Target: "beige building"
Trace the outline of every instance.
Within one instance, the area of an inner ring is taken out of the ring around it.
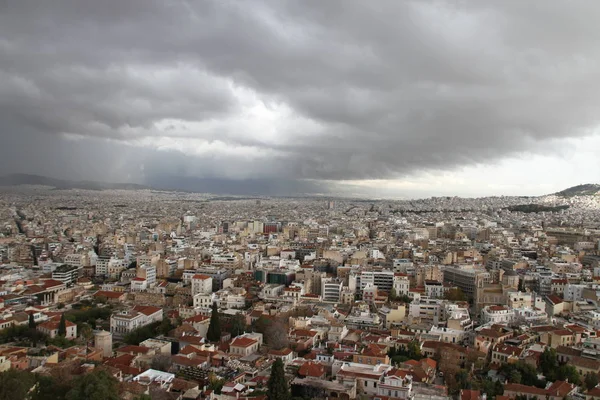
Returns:
[[[230,347],[230,353],[244,357],[254,353],[258,351],[259,347],[259,343],[257,340],[242,336],[236,338],[231,342]]]

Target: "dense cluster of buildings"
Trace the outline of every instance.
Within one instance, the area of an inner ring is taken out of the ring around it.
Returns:
[[[57,337],[62,317],[85,307],[110,309],[110,316],[94,320],[92,333],[84,338],[80,321],[66,321],[66,345],[28,346],[14,341],[0,344],[0,370],[19,368],[41,373],[67,362],[96,362],[107,367],[134,392],[164,395],[174,399],[263,397],[270,367],[276,358],[283,359],[292,395],[307,398],[377,399],[518,398],[600,398],[600,389],[590,383],[600,372],[600,226],[599,199],[588,196],[529,198],[502,197],[477,199],[437,198],[415,201],[354,201],[350,200],[214,198],[204,195],[140,191],[69,191],[24,188],[0,192],[0,330],[31,324],[46,337]],[[561,365],[572,366],[580,380],[559,376],[550,379],[541,372],[548,353]],[[221,339],[210,342],[206,337],[214,304],[220,313]],[[168,327],[133,345],[127,342],[146,327]],[[531,212],[511,211],[512,205],[543,204],[552,211]],[[524,364],[539,372],[536,385],[523,379]],[[571,206],[553,211],[553,205]]]

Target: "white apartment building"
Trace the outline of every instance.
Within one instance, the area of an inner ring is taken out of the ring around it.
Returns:
[[[523,321],[529,324],[542,324],[548,322],[548,315],[545,310],[541,309],[536,309],[528,307],[524,307],[522,308],[517,308],[513,310],[515,315],[515,319],[519,321]]]
[[[144,291],[148,289],[148,284],[147,280],[143,278],[136,277],[130,280],[130,288],[132,292],[140,292]]]
[[[195,274],[191,280],[191,292],[192,296],[199,294],[207,294],[212,293],[213,282],[211,277],[207,275],[199,274]]]
[[[410,289],[410,281],[407,275],[395,274],[393,280],[393,289],[398,296],[408,296]]]
[[[394,271],[363,271],[359,272],[354,272],[349,275],[349,285],[350,289],[354,290],[358,293],[362,293],[365,287],[369,284],[377,286],[378,289],[389,293],[393,287],[394,281]]]
[[[156,266],[151,264],[144,264],[137,267],[136,271],[137,277],[141,278],[146,279],[148,288],[156,286],[156,277],[157,275],[156,270]]]
[[[194,308],[200,308],[207,309],[211,307],[212,305],[216,300],[216,296],[213,294],[197,294],[193,296],[193,304]]]
[[[343,283],[342,281],[337,279],[331,278],[322,278],[321,284],[322,294],[323,301],[330,302],[340,302],[340,295],[342,291]]]
[[[583,300],[583,293],[584,289],[588,287],[587,285],[579,284],[567,284],[565,289],[564,292],[564,300],[567,301],[579,301]]]
[[[219,268],[234,269],[242,267],[242,259],[240,255],[234,254],[221,254],[219,255],[213,255],[210,262],[211,266]]]
[[[393,271],[395,272],[402,273],[406,274],[408,269],[413,268],[414,264],[413,263],[410,259],[393,259]]]
[[[432,327],[429,333],[440,337],[440,341],[448,343],[462,343],[467,336],[467,331],[442,327],[432,326]]]
[[[513,321],[515,317],[515,313],[510,309],[504,306],[498,305],[484,307],[481,311],[481,324],[489,324],[487,323],[495,324],[505,324],[509,323]]]
[[[442,300],[423,297],[422,298],[413,300],[409,306],[409,315],[413,318],[418,318],[423,319],[432,320],[433,324],[437,325],[442,318],[443,312]]]
[[[110,257],[101,256],[97,258],[95,268],[95,275],[100,276],[108,276],[108,268],[110,260]]]
[[[121,337],[136,329],[158,321],[162,321],[163,317],[163,312],[162,308],[150,306],[135,306],[133,309],[112,314],[110,320],[110,332],[116,337]]]
[[[430,298],[443,298],[444,296],[444,286],[441,282],[433,281],[425,281],[425,294]]]

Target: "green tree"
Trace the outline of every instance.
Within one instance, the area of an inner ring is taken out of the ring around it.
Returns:
[[[106,371],[99,369],[78,377],[74,379],[72,390],[67,391],[66,400],[119,400],[120,398],[118,391],[118,381]]]
[[[65,315],[64,312],[61,316],[61,317],[58,328],[58,335],[64,337],[66,336],[66,322]]]
[[[13,369],[9,369],[8,371],[0,373],[0,400],[6,400],[25,399],[30,390],[33,388],[36,382],[35,376],[30,372]]]
[[[513,370],[509,375],[509,379],[511,383],[521,384],[522,377],[521,373],[517,370]]]
[[[589,390],[597,386],[599,382],[599,378],[597,374],[590,372],[585,375],[584,379],[585,387]]]
[[[577,385],[581,385],[581,377],[575,367],[571,365],[564,364],[559,367],[557,373],[557,380],[567,380],[571,383]]]
[[[87,323],[82,323],[78,328],[79,334],[84,344],[86,344],[90,341],[93,336],[93,331],[91,326]]]
[[[34,329],[36,328],[36,324],[34,318],[33,313],[31,313],[30,312],[29,317],[28,325],[30,329]]]
[[[209,377],[209,380],[208,389],[213,391],[216,394],[221,394],[222,389],[224,385],[227,381],[224,379],[220,378],[212,372]]]
[[[209,326],[207,331],[206,338],[209,342],[219,342],[221,338],[220,316],[219,316],[216,302],[214,302],[212,306],[212,311]]]
[[[290,400],[291,394],[288,385],[286,381],[283,363],[281,359],[277,358],[273,364],[271,369],[271,373],[268,381],[267,388],[268,386],[267,396],[268,400]]]
[[[31,393],[31,400],[65,400],[66,393],[71,389],[70,382],[65,382],[49,376],[39,375],[37,377],[37,383],[34,389]]]
[[[170,319],[168,318],[164,318],[161,322],[158,328],[158,332],[163,335],[168,335],[171,330],[175,328],[174,327],[171,323]]]
[[[147,394],[142,394],[134,398],[134,400],[152,400],[151,396]]]
[[[545,377],[550,381],[553,381],[549,375],[553,375],[558,367],[558,360],[556,350],[548,347],[544,351],[540,357],[540,368]]]
[[[467,370],[463,369],[461,369],[456,373],[455,378],[459,389],[470,389],[472,388],[472,384]]]
[[[244,333],[247,329],[245,318],[243,314],[239,313],[231,317],[231,335],[234,337],[238,336]]]

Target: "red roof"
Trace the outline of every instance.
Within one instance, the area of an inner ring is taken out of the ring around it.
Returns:
[[[193,276],[192,279],[203,280],[211,279],[211,277],[207,275],[201,274],[197,274]]]
[[[298,373],[299,375],[303,376],[318,377],[316,378],[322,377],[325,373],[325,367],[321,364],[309,361],[306,362],[299,368]]]
[[[184,320],[184,322],[191,323],[202,322],[210,319],[210,317],[208,316],[201,315],[198,315],[191,317]]]
[[[464,389],[460,391],[460,399],[463,400],[476,400],[480,397],[481,393],[479,390],[468,390]]]
[[[59,326],[60,322],[60,320],[49,320],[38,325],[39,328],[41,328],[49,330],[57,330]],[[65,319],[65,324],[66,328],[76,326],[76,324],[70,321],[66,320]]]
[[[133,309],[134,310],[148,316],[162,311],[162,308],[151,306],[134,306]]]
[[[257,340],[245,337],[238,337],[240,338],[236,338],[231,342],[230,347],[242,347],[246,348],[258,343]]]
[[[44,288],[48,288],[62,285],[65,284],[61,281],[56,280],[52,279],[50,279],[43,282],[43,286]]]

